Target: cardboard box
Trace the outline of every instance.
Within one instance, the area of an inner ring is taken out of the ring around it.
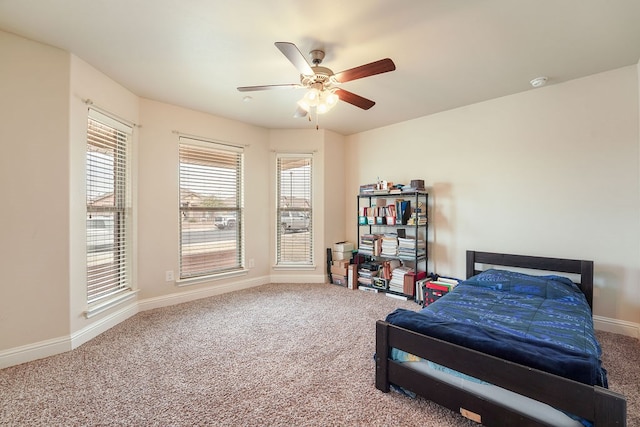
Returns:
[[[353,251],[354,249],[354,245],[353,243],[344,241],[345,242],[340,242],[334,243],[333,251],[338,252],[346,252]]]
[[[353,253],[352,251],[346,252],[339,252],[333,251],[332,254],[332,260],[349,260],[353,257]]]
[[[347,267],[346,267],[339,265],[332,265],[331,267],[331,271],[332,275],[334,274],[347,277]]]
[[[332,266],[338,266],[342,268],[347,269],[350,264],[350,260],[336,260],[332,261]]]
[[[357,267],[355,264],[351,264],[348,266],[347,281],[348,285],[347,285],[349,289],[356,290],[358,289],[357,278]]]

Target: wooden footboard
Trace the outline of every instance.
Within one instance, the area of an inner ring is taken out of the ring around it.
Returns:
[[[403,387],[486,426],[536,426],[542,424],[515,409],[511,409],[430,377],[389,359],[391,347],[399,349],[544,403],[594,422],[596,426],[626,426],[626,400],[623,396],[598,386],[590,386],[541,371],[530,368],[392,325],[384,321],[378,321],[376,325],[376,388],[387,393],[391,384]]]

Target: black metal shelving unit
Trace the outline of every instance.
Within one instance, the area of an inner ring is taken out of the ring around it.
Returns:
[[[412,268],[414,272],[427,271],[428,249],[427,237],[428,233],[428,193],[424,191],[414,191],[391,194],[386,192],[360,193],[357,197],[358,219],[358,254],[364,258],[365,262],[380,263],[386,260],[400,260],[402,264]],[[415,238],[416,243],[412,254],[390,256],[370,251],[362,245],[362,236],[383,235],[391,232],[398,234],[399,230],[404,230],[407,237]],[[357,285],[406,298],[413,298],[414,294],[408,294],[389,289],[388,283],[385,287],[362,284]],[[410,206],[410,212],[403,217],[398,204],[399,200],[408,201]],[[388,223],[387,217],[392,203],[396,208],[395,223]],[[421,239],[424,243],[424,249],[417,244]],[[362,215],[365,207],[367,215]]]

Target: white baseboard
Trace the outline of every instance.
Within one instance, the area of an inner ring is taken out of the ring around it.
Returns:
[[[71,350],[71,341],[69,336],[65,336],[13,348],[0,352],[0,369],[6,368],[35,360],[40,359],[62,353]]]
[[[248,280],[237,281],[219,286],[219,284],[209,287],[197,289],[190,291],[183,291],[171,294],[142,300],[138,301],[138,305],[139,311],[143,311],[168,306],[226,293],[258,286],[268,283],[269,281],[267,277],[261,277]]]
[[[72,350],[96,337],[104,332],[138,313],[138,301],[132,300],[126,305],[113,312],[97,321],[94,322],[79,331],[71,334],[71,342]]]
[[[13,348],[0,352],[0,369],[44,358],[69,351],[76,348],[137,313],[139,308],[135,301],[82,329],[70,335],[42,341],[27,345]]]
[[[640,324],[614,319],[598,316],[593,316],[594,328],[601,331],[610,332],[635,338],[640,340]]]

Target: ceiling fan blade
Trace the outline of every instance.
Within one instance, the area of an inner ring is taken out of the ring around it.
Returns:
[[[295,44],[288,42],[276,42],[275,45],[287,58],[297,69],[301,74],[306,75],[313,75],[314,73],[310,65],[306,59],[296,46]]]
[[[304,109],[298,106],[293,116],[295,118],[302,118],[306,116],[307,116],[308,112]]]
[[[299,84],[280,84],[278,85],[268,85],[252,86],[238,87],[237,90],[241,92],[256,91],[266,90],[281,89],[293,89],[302,88],[303,86]]]
[[[341,100],[351,104],[362,109],[367,110],[374,106],[375,102],[360,96],[348,91],[341,89],[336,89],[335,93]]]
[[[392,71],[396,69],[395,65],[391,59],[387,58],[370,63],[334,74],[337,82],[343,83],[354,80],[374,75]]]

